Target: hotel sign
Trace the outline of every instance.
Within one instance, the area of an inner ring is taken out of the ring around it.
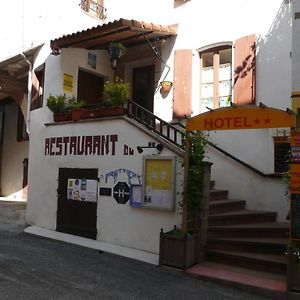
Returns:
[[[228,130],[251,129],[270,128],[291,127],[295,127],[296,119],[296,115],[292,112],[288,112],[281,110],[272,108],[256,106],[242,106],[238,107],[226,107],[206,112],[207,113],[200,114],[188,120],[186,126],[186,131],[192,131],[196,130],[200,131],[215,130]]]

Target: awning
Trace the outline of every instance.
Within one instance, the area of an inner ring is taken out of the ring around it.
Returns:
[[[121,19],[99,26],[79,32],[64,36],[60,38],[51,41],[51,48],[55,47],[62,48],[70,47],[90,49],[107,49],[110,42],[115,41],[121,42],[125,47],[129,48],[146,42],[145,35],[150,42],[159,39],[168,38],[177,34],[176,26],[166,26],[132,20],[128,20],[120,18]]]
[[[28,76],[29,66],[25,59],[23,55],[19,54],[0,62],[0,99],[9,97],[13,97],[17,95],[23,94],[27,92],[27,82]],[[24,52],[24,54],[29,61],[33,63],[36,52],[39,51],[42,45],[38,46],[30,49]]]

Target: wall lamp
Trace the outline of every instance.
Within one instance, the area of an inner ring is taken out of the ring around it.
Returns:
[[[49,54],[56,56],[60,55],[60,49],[59,45],[55,44],[54,43],[51,47],[51,53]]]
[[[157,144],[157,145],[141,146],[137,146],[137,149],[138,153],[142,153],[144,148],[156,148],[159,152],[160,153],[163,149],[164,148],[163,144]]]

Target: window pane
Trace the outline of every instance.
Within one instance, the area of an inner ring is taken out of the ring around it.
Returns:
[[[213,83],[208,83],[206,84],[202,84],[201,95],[202,98],[212,98],[213,96]]]
[[[220,81],[219,84],[219,95],[222,96],[226,96],[231,95],[231,80],[228,80],[224,81]]]
[[[207,98],[209,99],[205,99],[201,100],[205,103],[204,104],[205,107],[213,109],[213,99],[211,98]]]
[[[227,80],[231,80],[231,64],[222,64],[224,65],[220,65],[219,70],[219,79],[220,81]]]
[[[202,69],[201,75],[201,79],[202,83],[214,82],[213,81],[213,67],[209,67]]]
[[[231,65],[232,61],[232,50],[231,48],[227,48],[229,49],[221,50],[219,51],[220,63],[221,64],[225,64],[230,63]]]
[[[231,98],[230,96],[226,96],[224,97],[220,97],[219,100],[219,106],[221,107],[225,107],[230,106],[230,102]]]
[[[204,53],[201,55],[202,61],[202,67],[204,68],[208,67],[212,67],[213,65],[213,52],[208,52],[210,53]]]

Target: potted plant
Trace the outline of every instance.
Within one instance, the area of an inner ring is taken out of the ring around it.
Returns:
[[[181,228],[175,227],[171,230],[164,233],[162,228],[160,234],[159,264],[182,269],[185,269],[203,260],[204,256],[204,246],[206,242],[206,237],[208,213],[209,186],[210,178],[210,170],[211,164],[203,161],[205,156],[205,146],[207,143],[207,136],[202,133],[198,133],[193,135],[186,135],[185,140],[185,154],[184,165],[185,177],[183,197],[181,208],[182,221]]]
[[[126,48],[122,43],[118,42],[111,42],[109,47],[108,50],[110,60],[112,69],[116,69],[117,65],[118,62],[121,56],[125,54],[126,50]]]
[[[55,122],[59,122],[64,121],[71,120],[71,116],[69,112],[67,111],[66,106],[66,94],[54,96],[50,94],[47,99],[47,106],[53,113],[53,117]]]
[[[164,81],[160,82],[161,87],[161,91],[164,92],[169,92],[171,89],[173,85],[174,84],[170,81]]]
[[[75,98],[71,98],[73,99],[70,99],[68,104],[67,107],[68,110],[71,110],[72,119],[73,121],[77,121],[80,120],[83,114],[84,110],[83,108],[86,104],[87,103],[83,100],[76,100]]]

